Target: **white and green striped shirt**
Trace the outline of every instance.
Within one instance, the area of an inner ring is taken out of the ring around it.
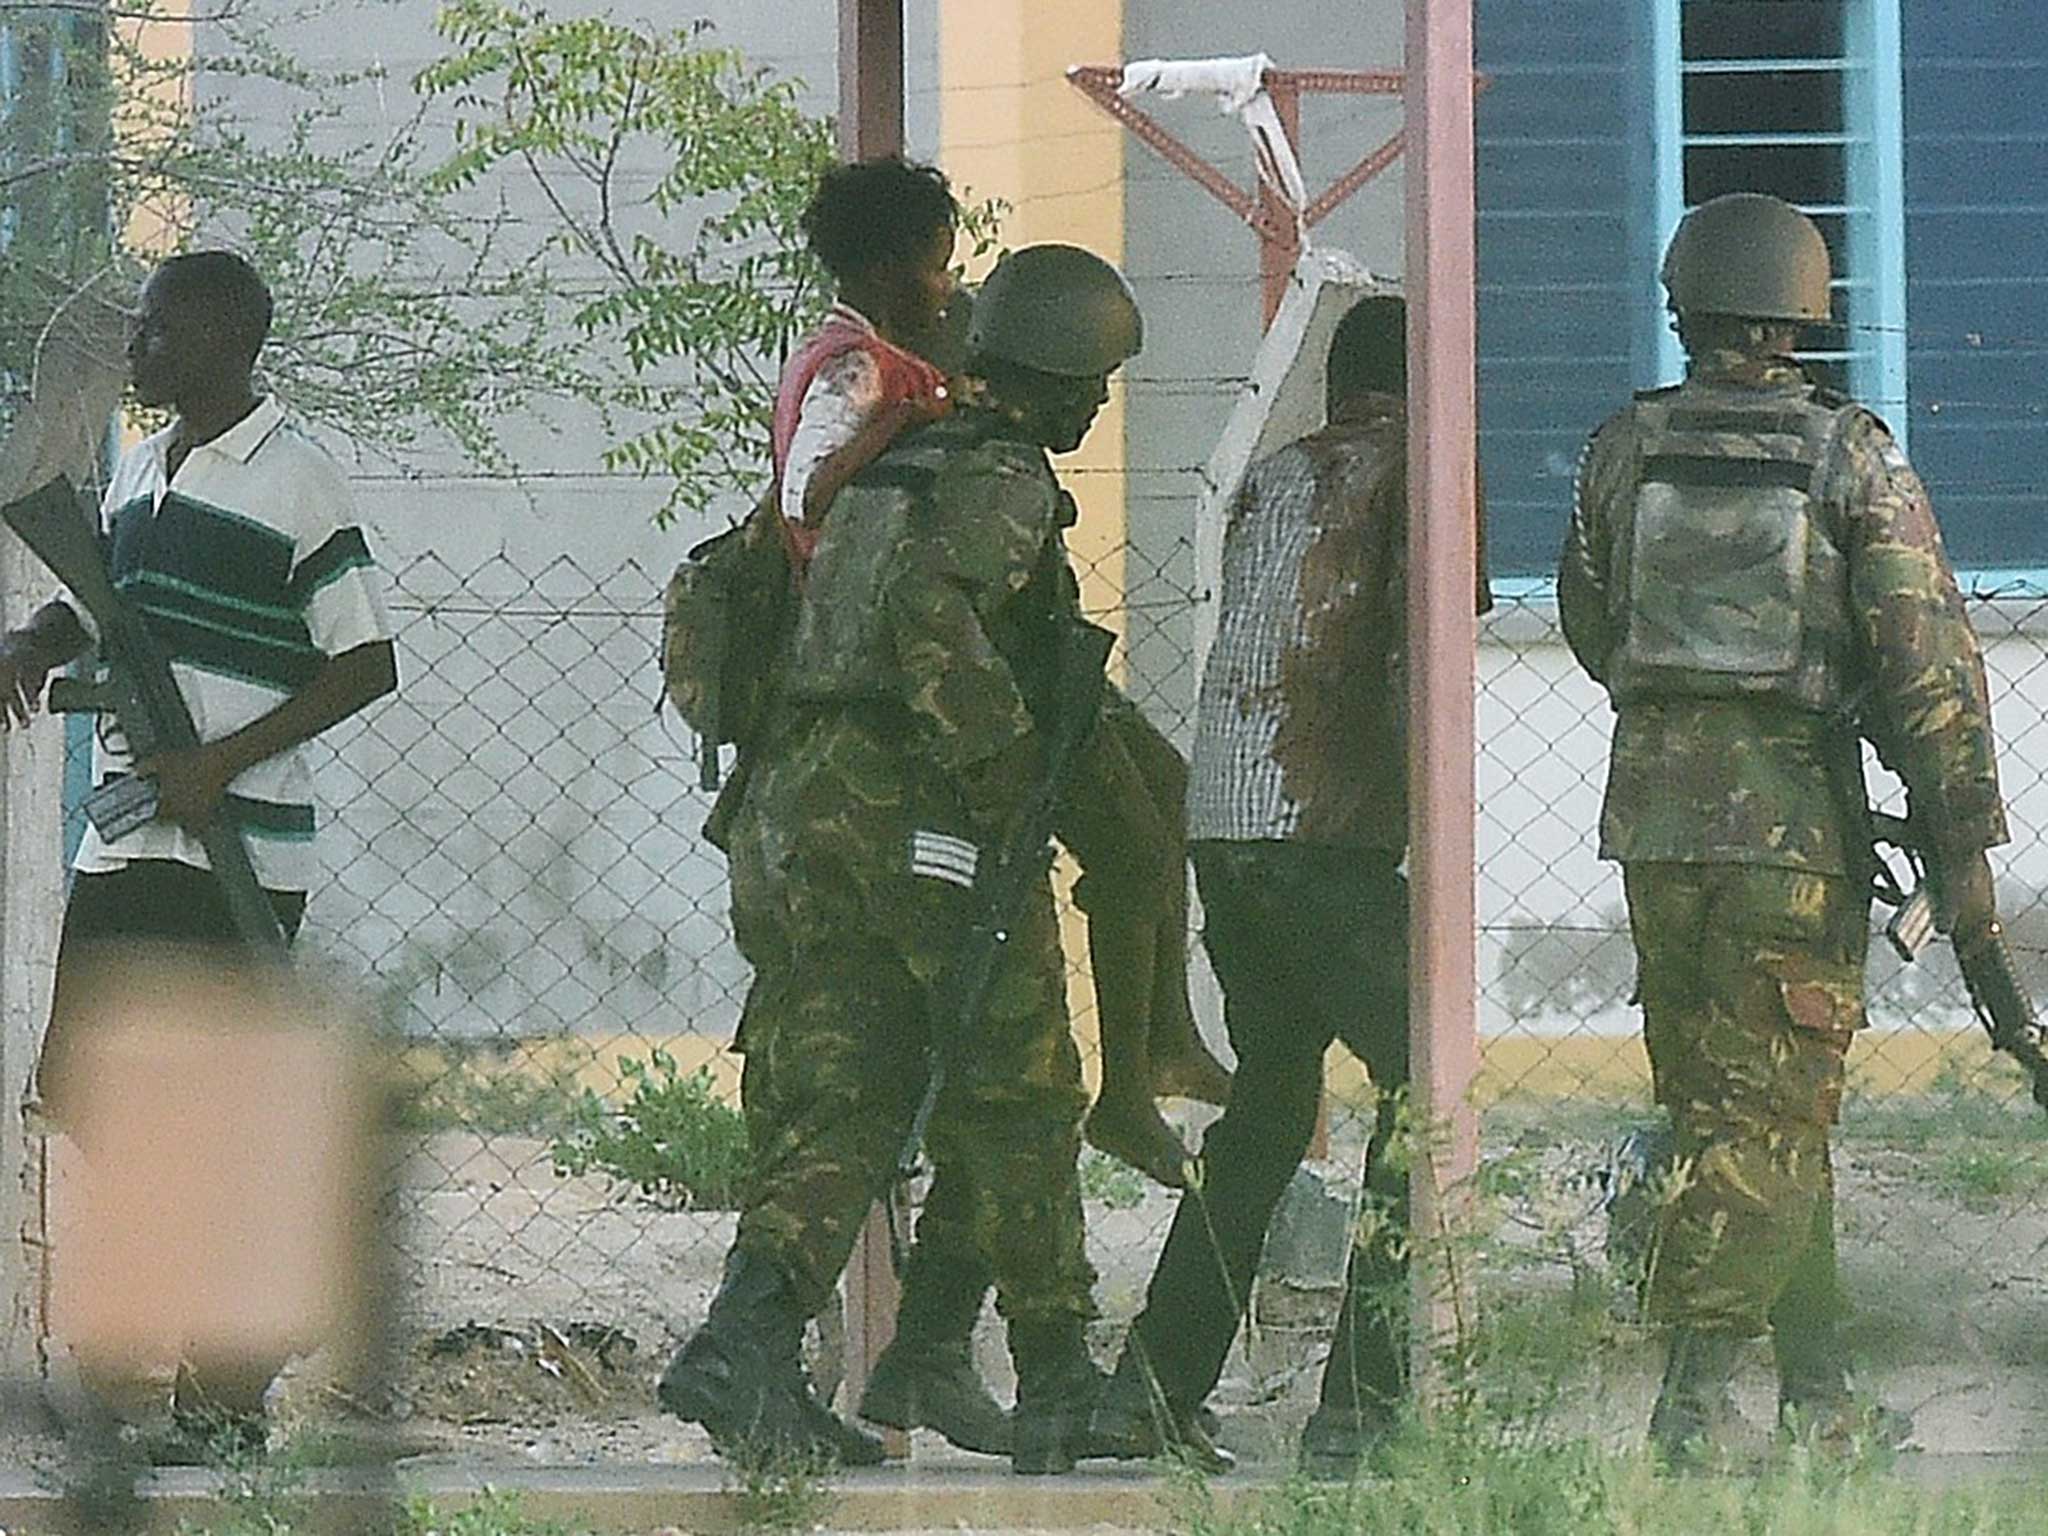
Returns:
[[[328,455],[294,428],[275,399],[267,399],[233,429],[191,450],[173,478],[165,474],[172,428],[156,433],[125,454],[103,499],[102,526],[111,577],[165,648],[201,740],[218,740],[262,717],[307,683],[328,658],[392,637],[385,603],[345,476]],[[302,751],[292,750],[252,766],[230,785],[225,811],[245,834],[258,881],[272,890],[305,891],[314,873],[312,781]],[[82,872],[106,872],[140,859],[170,859],[205,868],[208,862],[200,842],[175,824],[156,820],[109,845],[88,825],[73,864]],[[112,719],[102,718],[95,739],[93,778],[96,785],[129,769],[133,758]]]

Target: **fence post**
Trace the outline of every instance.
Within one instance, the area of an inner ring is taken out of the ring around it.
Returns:
[[[60,722],[39,717],[30,728],[0,734],[0,844],[9,854],[0,864],[0,1377],[22,1378],[35,1370],[45,1321],[40,1303],[44,1265],[39,1154],[28,1135],[21,1110],[45,1018],[63,895],[60,841],[63,735]],[[33,591],[32,557],[12,538],[0,542],[0,629],[22,622]]]
[[[863,160],[902,152],[904,124],[904,0],[839,0],[839,148],[844,159]],[[879,1203],[870,1209],[849,1264],[846,1282],[846,1373],[848,1406],[857,1405],[872,1367],[893,1337],[900,1287],[891,1261],[887,1215]],[[893,1430],[883,1437],[892,1458],[908,1456],[908,1436]],[[893,1189],[882,1198],[895,1201],[900,1195]]]
[[[1449,1245],[1456,1237],[1456,1194],[1477,1163],[1477,1123],[1468,1093],[1477,1067],[1474,866],[1475,497],[1476,321],[1472,0],[1408,0],[1404,70],[1407,78],[1406,287],[1408,306],[1409,577],[1411,897],[1411,1096],[1427,1133],[1426,1152],[1412,1160],[1411,1209],[1416,1252],[1418,1367],[1425,1382],[1462,1313],[1463,1279]]]

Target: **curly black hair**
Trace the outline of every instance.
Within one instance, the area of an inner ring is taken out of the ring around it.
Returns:
[[[958,223],[959,208],[945,176],[935,167],[890,157],[835,166],[825,172],[803,215],[802,224],[811,249],[836,280],[845,281],[879,265],[911,256],[930,240],[935,231]]]

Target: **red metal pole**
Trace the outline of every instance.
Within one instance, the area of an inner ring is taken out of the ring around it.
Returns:
[[[1477,1162],[1477,1123],[1468,1092],[1477,1067],[1474,869],[1474,798],[1476,306],[1472,0],[1406,0],[1406,292],[1408,304],[1409,644],[1410,667],[1411,1100],[1429,1128],[1425,1152],[1412,1162],[1411,1198],[1416,1263],[1418,1379],[1428,1380],[1439,1346],[1462,1319],[1465,1296],[1452,1238],[1460,1194]]]
[[[1261,183],[1258,203],[1271,221],[1260,229],[1263,324],[1269,328],[1277,314],[1301,251],[1296,214],[1270,184]],[[1299,160],[1301,138],[1300,115],[1301,89],[1290,82],[1269,79],[1269,92],[1287,140]]]
[[[840,104],[838,133],[842,159],[863,160],[902,153],[904,142],[904,25],[902,0],[840,0],[838,50]],[[845,1345],[847,1404],[857,1404],[873,1366],[893,1337],[901,1288],[891,1260],[887,1212],[879,1203],[869,1213],[848,1266],[845,1282]],[[890,1457],[900,1459],[908,1456],[908,1436],[892,1430],[883,1436]]]
[[[902,0],[839,0],[839,33],[838,44],[839,100],[838,140],[841,157],[851,162],[902,153],[904,138],[904,29]]]

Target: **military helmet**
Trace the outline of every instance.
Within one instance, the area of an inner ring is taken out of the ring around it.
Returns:
[[[1116,267],[1092,253],[1072,245],[1049,243],[1022,247],[1003,258],[991,272],[974,301],[968,337],[970,355],[1012,362],[1056,375],[1086,377],[1109,373],[1141,349],[1143,325],[1130,285]]]
[[[1812,220],[1790,204],[1762,193],[1730,193],[1713,199],[1692,210],[1682,220],[1667,249],[1661,273],[1672,310],[1791,321],[1826,321],[1830,315],[1830,262],[1825,242]]]

